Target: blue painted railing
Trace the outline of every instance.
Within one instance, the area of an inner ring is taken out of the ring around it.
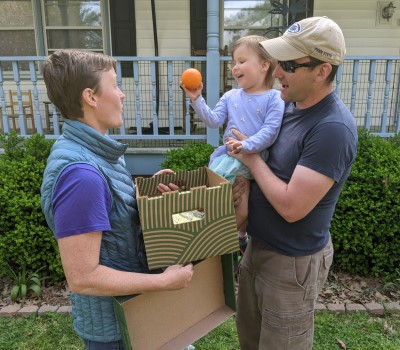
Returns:
[[[344,101],[356,119],[357,126],[365,128],[377,135],[384,137],[390,136],[400,131],[400,92],[399,88],[400,56],[347,56],[343,64],[339,68],[336,80],[336,85],[335,90]]]
[[[219,140],[211,140],[203,123],[195,118],[188,105],[188,101],[179,86],[180,76],[183,70],[191,66],[195,66],[202,70],[204,83],[219,88],[221,94],[225,91],[227,85],[235,85],[229,71],[230,57],[221,57],[221,76],[206,76],[207,57],[117,57],[117,66],[118,84],[126,95],[124,106],[123,124],[119,129],[110,130],[110,137],[128,142],[132,148],[172,147],[181,145],[188,140],[197,141],[205,141],[214,144]],[[400,131],[400,98],[399,81],[400,56],[348,56],[339,68],[335,84],[335,91],[342,98],[353,114],[359,127],[365,127],[375,134],[385,137],[390,136]],[[13,126],[13,117],[18,134],[26,137],[35,132],[43,134],[48,138],[56,138],[60,135],[62,120],[54,107],[48,100],[45,86],[40,71],[41,63],[46,57],[0,57],[0,132],[9,132]],[[22,91],[31,91],[33,121],[24,117],[24,103]],[[9,90],[16,91],[18,102],[12,116],[10,107]]]

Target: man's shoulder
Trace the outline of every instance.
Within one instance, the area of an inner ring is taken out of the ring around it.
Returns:
[[[332,99],[331,108],[327,110],[331,112],[327,115],[326,122],[333,122],[337,123],[342,124],[351,130],[351,131],[356,133],[356,129],[357,130],[354,116],[344,102],[336,93],[332,93]]]

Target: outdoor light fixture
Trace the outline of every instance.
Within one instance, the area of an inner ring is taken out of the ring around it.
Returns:
[[[388,21],[391,19],[394,14],[395,10],[396,7],[393,4],[393,2],[390,2],[389,4],[382,9],[382,17]]]

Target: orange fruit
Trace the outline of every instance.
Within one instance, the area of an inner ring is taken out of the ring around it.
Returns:
[[[181,77],[181,81],[184,86],[189,90],[194,90],[198,88],[201,84],[202,80],[202,77],[201,72],[194,68],[188,68],[182,73]]]

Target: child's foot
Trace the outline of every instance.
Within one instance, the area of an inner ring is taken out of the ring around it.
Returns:
[[[239,236],[239,246],[241,254],[243,255],[246,249],[248,242],[248,237],[247,232],[245,235],[241,236]]]

